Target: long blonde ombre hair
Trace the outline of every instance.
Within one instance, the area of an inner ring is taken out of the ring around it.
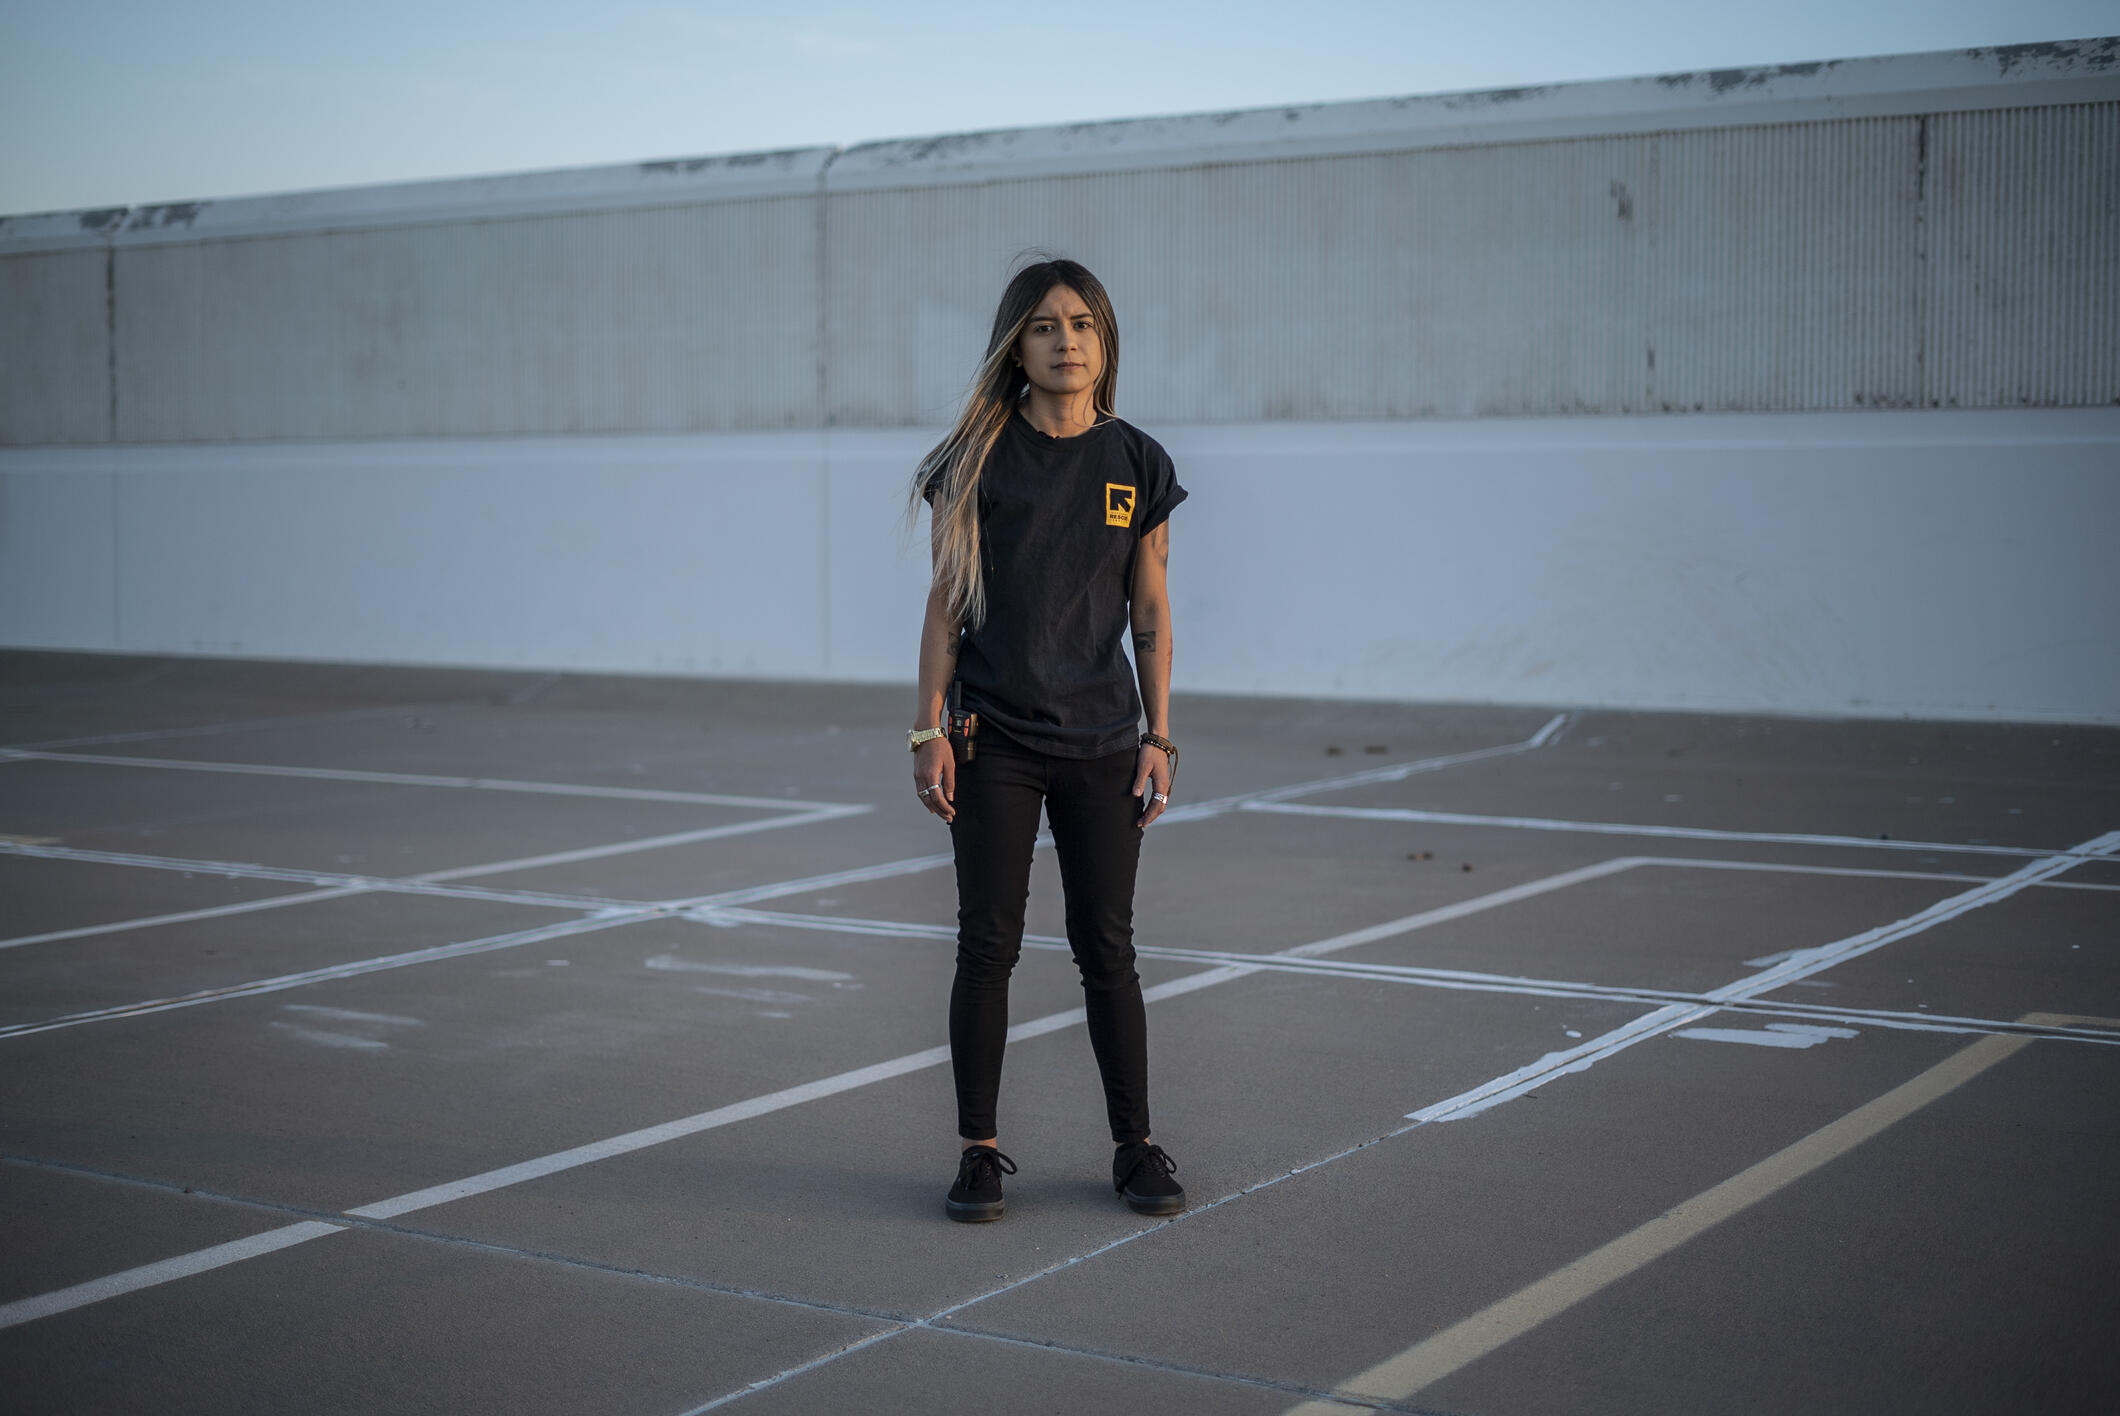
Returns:
[[[1029,387],[1028,376],[1012,357],[1033,314],[1050,290],[1062,285],[1076,292],[1094,318],[1104,363],[1093,390],[1094,409],[1099,418],[1113,416],[1119,348],[1116,323],[1106,289],[1088,269],[1069,259],[1045,259],[1024,267],[1010,279],[997,308],[986,353],[953,428],[918,464],[912,480],[907,513],[915,525],[930,480],[940,478],[932,506],[935,550],[934,583],[943,590],[947,607],[960,624],[974,628],[985,618],[986,602],[978,511],[980,477],[992,450]]]

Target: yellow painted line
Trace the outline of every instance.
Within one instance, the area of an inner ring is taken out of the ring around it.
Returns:
[[[2034,1039],[2023,1035],[1989,1035],[1905,1083],[1625,1235],[1340,1384],[1335,1390],[1357,1400],[1401,1401],[1465,1367],[1844,1154],[2019,1051]],[[2120,1026],[2120,1021],[2036,1013],[2019,1020],[2042,1026]],[[1336,1402],[1318,1399],[1291,1408],[1285,1416],[1325,1416],[1350,1409]]]

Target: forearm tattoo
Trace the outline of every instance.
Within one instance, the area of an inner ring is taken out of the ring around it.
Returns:
[[[959,656],[960,643],[958,638],[952,637],[946,641],[946,651],[949,657],[955,658]]]
[[[1157,631],[1136,631],[1133,637],[1137,653],[1141,655],[1153,655],[1157,649]]]

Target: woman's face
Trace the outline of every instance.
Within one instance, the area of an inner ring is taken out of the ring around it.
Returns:
[[[1049,290],[1033,313],[1017,345],[1016,354],[1031,384],[1042,392],[1058,396],[1080,395],[1093,389],[1105,366],[1100,332],[1087,305],[1075,291],[1062,284]]]

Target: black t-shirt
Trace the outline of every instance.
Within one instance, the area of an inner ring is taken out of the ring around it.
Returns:
[[[982,565],[988,608],[984,623],[963,633],[957,665],[963,706],[1003,733],[1038,751],[1069,758],[1095,758],[1137,745],[1141,706],[1135,676],[1122,649],[1139,538],[1163,523],[1186,495],[1162,446],[1140,430],[1114,417],[1072,438],[1053,438],[1034,428],[1019,413],[1011,416],[979,478]]]

